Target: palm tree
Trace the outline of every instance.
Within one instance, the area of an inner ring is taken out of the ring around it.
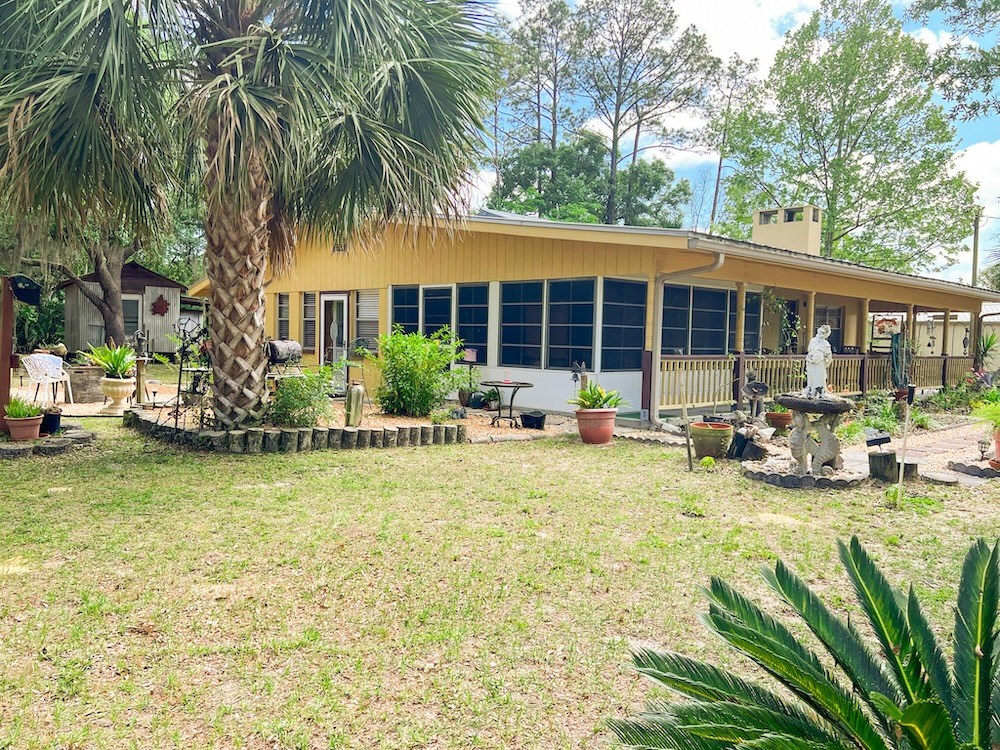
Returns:
[[[0,192],[7,192],[18,214],[52,213],[61,221],[101,220],[155,231],[162,221],[160,194],[194,180],[205,200],[206,270],[212,289],[211,334],[215,415],[220,425],[231,427],[260,419],[267,362],[264,351],[264,278],[289,269],[298,236],[309,232],[335,243],[357,234],[374,232],[388,222],[454,216],[461,185],[479,140],[481,107],[490,86],[480,10],[468,0],[0,0],[0,33],[13,44],[0,54]]]
[[[708,594],[710,605],[704,621],[713,632],[772,676],[783,689],[777,691],[724,670],[671,652],[640,648],[633,653],[635,668],[658,684],[690,700],[683,702],[655,702],[639,717],[611,722],[612,732],[630,748],[698,750],[988,750],[1000,740],[1000,685],[997,680],[998,548],[977,541],[965,559],[958,594],[953,641],[953,666],[949,666],[942,644],[932,630],[912,586],[907,594],[893,589],[855,537],[849,544],[840,543],[840,556],[851,581],[874,645],[852,624],[835,617],[814,592],[780,561],[764,575],[771,588],[803,621],[822,650],[817,651],[722,581],[713,578]]]

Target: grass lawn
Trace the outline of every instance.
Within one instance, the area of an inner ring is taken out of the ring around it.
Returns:
[[[629,642],[650,641],[714,660],[729,658],[695,619],[704,608],[698,587],[717,574],[773,606],[756,571],[781,555],[841,610],[852,601],[837,564],[835,539],[857,533],[896,583],[914,581],[936,624],[947,630],[962,557],[972,537],[1000,534],[1000,493],[988,486],[972,490],[919,486],[923,498],[889,510],[877,489],[835,493],[797,493],[743,480],[732,467],[687,475],[682,453],[628,443],[597,450],[567,438],[530,443],[251,457],[197,455],[146,442],[109,421],[89,420],[101,441],[68,456],[0,464],[0,748],[573,748],[605,746],[604,718],[638,710],[650,690],[625,666]]]

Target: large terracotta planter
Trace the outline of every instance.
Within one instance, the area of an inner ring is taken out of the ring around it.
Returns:
[[[609,443],[613,437],[617,412],[616,408],[608,409],[580,409],[575,412],[580,437],[584,443],[600,445]]]
[[[734,430],[733,426],[728,424],[701,422],[695,422],[690,424],[690,436],[697,458],[711,457],[718,458],[725,456],[733,439]]]
[[[24,441],[38,439],[40,432],[40,427],[42,419],[42,415],[38,415],[34,417],[22,418],[14,418],[6,417],[5,421],[12,441]]]
[[[125,407],[124,401],[135,391],[135,378],[120,379],[116,378],[103,377],[100,382],[102,394],[112,401],[99,412],[105,415],[120,416],[124,413]]]
[[[1000,430],[995,430],[993,434],[994,441],[995,445],[995,452],[994,459],[1000,463]]]
[[[772,428],[786,430],[792,425],[792,412],[769,412],[765,414],[766,421]]]

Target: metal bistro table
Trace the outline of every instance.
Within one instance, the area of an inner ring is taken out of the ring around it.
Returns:
[[[526,382],[497,380],[499,381],[482,381],[479,386],[489,388],[495,388],[499,390],[505,388],[512,389],[511,392],[508,405],[508,415],[503,415],[503,407],[502,398],[496,415],[491,422],[491,426],[495,426],[500,420],[508,420],[515,428],[519,427],[518,418],[513,416],[513,408],[515,395],[520,389],[533,387],[532,383]]]

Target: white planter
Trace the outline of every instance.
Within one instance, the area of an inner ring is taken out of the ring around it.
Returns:
[[[136,382],[135,378],[120,379],[116,378],[102,377],[100,382],[101,393],[112,401],[101,410],[101,414],[116,416],[120,416],[124,413],[125,407],[124,401],[134,392]]]

